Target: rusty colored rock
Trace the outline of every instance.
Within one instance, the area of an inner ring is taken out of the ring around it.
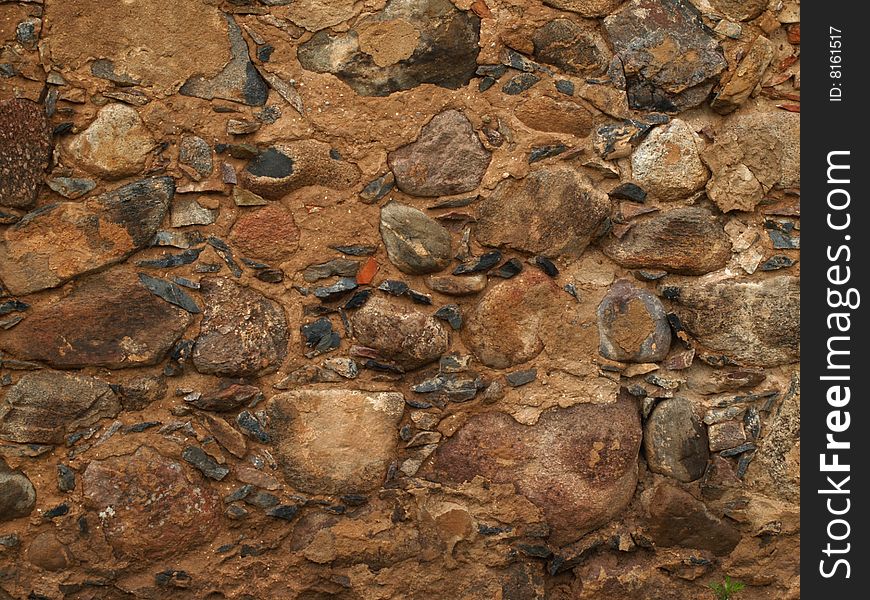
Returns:
[[[436,115],[423,127],[417,140],[388,154],[388,163],[395,176],[397,188],[411,195],[430,197],[470,192],[478,187],[491,160],[491,153],[485,149],[475,133],[469,120],[461,111],[447,110]]]
[[[740,540],[740,532],[732,525],[712,514],[706,506],[687,492],[667,483],[661,483],[652,490],[647,499],[649,515],[649,530],[658,547],[677,546],[709,551],[718,556],[722,556],[731,552]]]
[[[700,275],[724,267],[731,256],[731,242],[719,219],[705,209],[687,207],[667,211],[631,222],[632,226],[622,238],[610,235],[603,239],[602,248],[606,255],[622,266],[628,268],[661,269],[674,273],[689,275]]]
[[[540,131],[561,133],[573,135],[579,137],[585,137],[590,134],[593,122],[591,113],[583,107],[573,102],[558,100],[543,96],[530,99],[522,104],[516,112],[516,117],[530,128]]]
[[[333,389],[329,390],[302,390],[275,395],[267,405],[278,462],[287,480],[295,488],[306,493],[331,494],[368,492],[378,487],[383,481],[397,442],[395,430],[404,409],[404,399],[401,394],[392,392],[370,393],[353,390]]]
[[[607,15],[621,4],[624,0],[544,0],[544,4],[560,9],[577,13],[584,17],[599,17]]]
[[[534,48],[533,55],[538,61],[555,66],[567,73],[574,75],[597,75],[607,68],[610,52],[605,41],[597,30],[587,25],[582,26],[569,19],[561,18],[552,20],[536,30],[532,37]]]
[[[532,171],[526,178],[519,180],[511,179],[501,182],[491,196],[480,203],[478,209],[477,240],[484,245],[510,248],[547,256],[579,256],[598,233],[610,211],[610,201],[607,195],[596,188],[586,176],[573,168],[565,166],[554,166]]]
[[[395,363],[403,369],[414,369],[434,361],[447,351],[449,338],[447,331],[436,319],[400,301],[374,297],[354,314],[351,321],[356,339],[361,345],[373,348],[384,358]]]
[[[113,417],[122,409],[119,400],[107,383],[95,378],[51,371],[39,371],[25,374],[7,393],[0,411],[0,438],[20,443],[62,444],[66,434],[92,425],[102,418]]]
[[[502,369],[525,363],[539,354],[544,347],[539,335],[539,331],[547,319],[553,317],[547,313],[554,307],[559,289],[552,279],[539,270],[528,270],[515,277],[492,286],[468,315],[463,337],[466,344],[480,362],[490,367]]]
[[[613,403],[604,405],[581,404],[565,409],[553,409],[543,413],[537,423],[531,426],[521,425],[504,413],[492,412],[475,415],[435,452],[432,463],[423,472],[424,477],[444,483],[459,483],[480,476],[497,483],[515,483],[518,491],[542,509],[550,526],[550,543],[560,545],[574,541],[618,515],[632,498],[637,480],[637,457],[641,442],[640,416],[635,402],[628,394],[622,393]]]
[[[35,203],[48,164],[52,138],[49,124],[41,107],[35,103],[25,99],[0,100],[0,205],[15,208],[30,208]]]
[[[250,288],[237,284],[228,278],[205,278],[201,283],[202,296],[206,304],[200,332],[196,339],[192,355],[192,361],[197,370],[202,373],[239,377],[256,375],[273,371],[280,365],[287,353],[288,334],[286,318],[281,305]]]
[[[193,469],[177,461],[164,456],[150,446],[141,446],[131,454],[114,456],[89,463],[82,476],[85,504],[99,521],[101,531],[120,558],[151,561],[163,559],[206,542],[214,536],[219,518],[219,500],[217,495]]]
[[[162,222],[174,193],[174,183],[170,177],[157,177],[139,181],[83,201],[67,202],[46,206],[32,213],[7,230],[0,245],[0,278],[9,290],[17,294],[26,294],[60,285],[75,277],[89,273],[123,260],[150,242]]]
[[[229,237],[230,241],[245,257],[272,263],[280,263],[292,257],[299,245],[299,229],[291,212],[276,203],[241,215],[234,224]]]
[[[780,276],[762,280],[738,279],[703,284],[695,282],[677,288],[674,309],[687,331],[703,348],[705,355],[715,363],[727,359],[745,366],[775,366],[797,362],[800,356],[800,279],[792,276]]]
[[[9,331],[0,332],[0,348],[19,359],[42,361],[56,368],[67,369],[93,366],[119,368],[155,364],[164,358],[172,346],[181,336],[191,321],[189,313],[159,298],[146,289],[135,274],[116,270],[94,275],[80,281],[69,294],[50,305],[31,310],[28,318]]]
[[[734,111],[747,100],[758,85],[774,54],[774,44],[763,35],[759,35],[750,47],[748,52],[739,63],[734,71],[724,83],[711,102],[711,107],[720,114],[728,114]]]
[[[68,567],[70,563],[70,558],[67,548],[59,541],[54,533],[50,532],[44,532],[35,536],[28,547],[26,555],[28,562],[35,566],[48,571],[61,571]]]

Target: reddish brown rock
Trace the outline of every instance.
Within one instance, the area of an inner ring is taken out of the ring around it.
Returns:
[[[57,538],[54,533],[48,532],[44,532],[35,536],[30,543],[28,547],[26,556],[28,561],[35,566],[48,571],[59,571],[63,570],[69,566],[70,560],[69,554],[67,549]]]
[[[600,73],[608,66],[610,52],[606,43],[598,32],[588,25],[582,26],[569,19],[562,18],[552,20],[535,31],[532,38],[534,49],[534,56],[538,61],[555,66],[567,73],[575,75],[592,75]]]
[[[107,383],[95,378],[51,371],[38,371],[25,374],[7,393],[0,411],[0,438],[22,443],[62,444],[66,434],[93,424],[102,418],[115,416],[121,408],[119,400]]]
[[[168,177],[157,177],[139,181],[87,200],[49,205],[31,213],[5,232],[0,248],[0,278],[8,289],[15,294],[26,294],[57,286],[75,277],[92,272],[123,260],[150,242],[165,216],[175,188],[173,180]]]
[[[719,556],[725,555],[731,552],[741,539],[740,532],[732,525],[712,514],[706,506],[687,492],[669,484],[659,483],[645,498],[649,514],[649,531],[658,547],[676,546],[710,551]]]
[[[542,351],[543,343],[539,337],[539,331],[546,319],[552,318],[551,310],[560,291],[554,281],[539,270],[527,270],[512,279],[497,283],[484,295],[468,316],[463,336],[466,345],[483,364],[495,368],[506,368],[529,361]]]
[[[678,315],[687,332],[695,339],[711,362],[720,363],[727,359],[740,365],[766,367],[792,363],[800,360],[800,279],[789,275],[762,280],[739,279],[710,283],[695,282],[675,288],[674,312]]]
[[[68,295],[51,304],[32,309],[27,318],[11,330],[0,333],[0,349],[20,359],[42,361],[54,367],[67,369],[93,366],[120,368],[154,364],[160,361],[183,333],[191,321],[189,313],[159,298],[147,290],[136,275],[128,272],[117,270],[94,275],[82,280]]]
[[[267,408],[270,418],[270,432],[274,437],[276,456],[288,482],[296,489],[307,493],[330,494],[367,492],[376,489],[383,481],[397,443],[396,428],[404,410],[404,397],[394,392],[374,393],[340,389],[325,390],[302,390],[276,395],[270,401]]]
[[[404,369],[414,369],[434,361],[447,351],[449,339],[447,331],[436,319],[399,301],[375,297],[368,301],[365,306],[354,314],[352,321],[355,337],[360,344],[376,349],[383,358],[396,364]]]
[[[603,240],[601,246],[605,254],[620,265],[629,268],[660,269],[683,275],[699,275],[722,268],[731,257],[731,242],[719,219],[705,209],[686,207],[672,210],[631,221],[631,228],[620,238],[610,234]]]
[[[359,180],[360,172],[356,165],[334,157],[335,153],[329,144],[316,140],[310,139],[275,144],[251,160],[240,176],[240,182],[244,188],[264,198],[276,200],[301,188],[315,185],[342,190],[352,186]]]
[[[540,131],[561,133],[573,135],[579,137],[585,137],[590,134],[593,123],[591,113],[583,107],[573,102],[557,100],[543,96],[530,99],[521,105],[515,114],[517,118],[530,128]]]
[[[17,208],[30,208],[35,202],[48,165],[51,146],[51,131],[43,109],[40,105],[25,99],[0,100],[0,205]]]
[[[278,368],[286,355],[288,338],[286,318],[281,305],[256,291],[225,278],[206,278],[201,283],[201,291],[206,304],[200,332],[193,349],[192,360],[197,370],[202,373],[239,377],[256,375],[273,371]]]
[[[491,154],[483,147],[467,117],[458,110],[447,110],[435,116],[422,128],[419,139],[388,154],[388,163],[395,176],[397,187],[404,192],[412,195],[429,197],[470,192],[479,186],[491,159]]]
[[[596,17],[605,16],[618,7],[623,0],[544,0],[544,4],[560,9],[577,13],[584,17]]]
[[[711,108],[720,114],[727,114],[734,111],[747,100],[758,85],[774,54],[774,44],[763,35],[759,35],[750,47],[747,53],[732,72],[723,78],[723,85],[717,93],[711,103]]]
[[[534,426],[521,425],[505,414],[496,412],[475,415],[446,442],[438,448],[430,465],[424,467],[423,477],[445,483],[460,483],[479,475],[496,483],[515,483],[519,492],[543,510],[551,527],[550,542],[559,545],[574,541],[618,515],[632,499],[637,480],[637,458],[641,440],[640,418],[635,401],[625,392],[614,403],[605,405],[580,404],[567,409],[555,409],[544,412]]]
[[[299,230],[291,212],[279,205],[275,204],[240,215],[230,232],[230,242],[246,257],[272,263],[279,263],[289,259],[297,250],[299,243]]]
[[[477,239],[486,246],[502,246],[548,256],[564,255],[579,256],[599,231],[610,210],[610,200],[606,194],[596,189],[588,178],[577,170],[566,166],[557,166],[535,170],[522,180],[509,179],[500,183],[494,192],[480,203],[478,211]]]
[[[132,454],[115,456],[90,462],[82,475],[85,504],[99,520],[101,530],[119,558],[153,561],[163,559],[206,542],[214,537],[219,520],[219,500],[216,493],[205,483],[201,476],[185,465],[162,455],[152,447],[142,446]]]
[[[645,363],[661,361],[667,356],[671,341],[671,331],[664,308],[660,300],[652,294],[634,286],[626,280],[621,280],[614,284],[599,306],[597,312],[601,354],[609,359],[639,363]]]

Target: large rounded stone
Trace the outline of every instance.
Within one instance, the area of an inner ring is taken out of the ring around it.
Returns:
[[[548,312],[560,291],[554,281],[538,270],[528,270],[515,277],[492,286],[468,315],[463,337],[465,343],[480,362],[490,367],[503,369],[529,361],[542,351],[543,345],[539,335],[545,320],[552,317]]]
[[[68,294],[52,304],[31,308],[27,318],[10,330],[0,333],[0,348],[18,358],[42,361],[56,368],[77,368],[93,366],[121,368],[154,364],[160,361],[183,333],[191,321],[191,314],[152,294],[135,274],[115,269],[85,278]]]
[[[18,208],[30,208],[35,202],[48,165],[51,146],[51,131],[43,109],[40,105],[25,99],[0,100],[0,205]]]
[[[511,179],[501,182],[493,193],[479,204],[476,236],[480,243],[490,246],[504,246],[518,250],[550,256],[562,255],[579,256],[598,233],[610,211],[610,201],[607,195],[594,187],[589,178],[575,169],[564,166],[554,166],[533,171],[520,181]]]
[[[403,272],[411,274],[422,274],[436,272],[445,268],[451,261],[452,250],[450,233],[436,221],[415,208],[395,202],[390,202],[381,209],[380,220],[380,231],[389,257],[392,263]]]
[[[732,247],[731,242],[720,220],[706,209],[691,207],[683,207],[631,221],[631,228],[620,238],[610,235],[603,239],[601,246],[606,255],[625,268],[662,269],[672,273],[687,275],[701,275],[724,267],[730,258]]]
[[[82,166],[87,171],[109,179],[116,179],[137,174],[143,170],[148,156],[156,145],[154,138],[145,126],[135,108],[121,103],[115,103],[103,107],[88,128],[64,144],[63,149],[67,159]]]
[[[554,409],[544,412],[534,426],[521,425],[504,413],[492,412],[475,415],[437,450],[430,465],[424,466],[423,477],[445,483],[461,483],[480,476],[497,483],[514,483],[519,492],[542,509],[551,528],[550,542],[556,546],[572,542],[617,516],[630,503],[637,481],[637,458],[641,442],[641,428],[638,408],[631,396],[623,392],[614,403],[603,405],[579,404],[567,409]]]
[[[278,368],[286,355],[288,339],[286,317],[280,304],[247,287],[240,285],[229,279],[217,277],[202,279],[201,290],[206,303],[200,333],[195,342],[192,358],[195,368],[202,373],[239,377],[252,376],[273,371]]]
[[[34,509],[36,502],[36,491],[30,480],[22,471],[10,471],[5,463],[0,457],[0,522],[28,516]]]
[[[423,127],[417,140],[388,154],[388,163],[395,176],[397,188],[411,195],[429,197],[470,192],[479,186],[491,159],[491,154],[484,148],[467,117],[457,110],[447,110],[435,116]]]
[[[90,461],[82,476],[85,504],[99,519],[102,532],[120,558],[153,561],[176,555],[207,541],[214,537],[219,519],[219,500],[216,494],[196,472],[179,462],[166,457],[151,447],[143,446],[131,454]]]
[[[70,561],[68,551],[52,532],[43,532],[34,537],[27,550],[27,560],[32,564],[42,569],[49,571],[60,571],[68,567]]]
[[[708,441],[706,430],[700,419],[695,413],[691,401],[681,398],[665,399],[657,404],[647,421],[644,433],[644,448],[649,468],[654,472],[669,476],[684,482],[690,482],[699,478],[704,474],[709,456]]]
[[[726,280],[714,283],[694,282],[670,289],[674,292],[674,309],[686,330],[700,345],[701,349],[711,362],[722,363],[727,359],[740,365],[769,367],[796,362],[800,359],[800,281],[798,277],[781,276],[763,280],[745,279]]]
[[[375,297],[353,315],[352,321],[354,334],[359,344],[376,349],[384,358],[405,369],[414,369],[434,361],[447,351],[449,339],[447,331],[438,320],[406,305],[397,300],[391,300]]]
[[[683,199],[703,188],[709,177],[709,172],[700,159],[699,152],[700,141],[687,123],[679,119],[674,119],[668,124],[654,129],[635,150],[631,158],[633,177],[638,184],[659,200],[671,201]]]
[[[275,444],[276,456],[288,482],[297,490],[315,494],[366,493],[381,486],[397,443],[396,428],[404,410],[404,399],[401,394],[392,392],[374,393],[341,389],[324,390],[302,390],[275,395],[266,407],[270,417],[270,430]]]
[[[659,299],[647,291],[632,285],[626,280],[619,280],[610,290],[599,305],[597,313],[601,355],[614,360],[641,363],[654,362],[663,360],[669,351],[671,340],[671,332],[664,307]]]
[[[66,434],[93,424],[102,418],[116,416],[120,410],[120,401],[107,383],[95,378],[51,371],[38,371],[25,374],[7,393],[0,411],[0,438],[20,443],[62,444]]]

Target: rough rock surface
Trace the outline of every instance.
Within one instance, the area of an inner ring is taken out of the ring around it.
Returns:
[[[707,434],[690,401],[682,398],[665,399],[656,406],[646,423],[644,435],[644,449],[647,461],[651,470],[684,482],[695,481],[704,474],[709,454]]]
[[[302,390],[275,395],[270,401],[267,409],[275,442],[277,460],[286,478],[295,488],[307,493],[336,494],[368,492],[377,488],[383,481],[397,441],[395,430],[404,409],[404,398],[398,392],[372,393],[343,389]]]
[[[731,280],[703,285],[691,284],[679,287],[678,297],[674,303],[674,310],[689,333],[711,356],[711,360],[726,358],[745,366],[774,366],[798,361],[800,352],[800,280],[791,276],[779,276],[763,280]]]
[[[352,322],[356,339],[361,344],[375,349],[386,359],[405,369],[414,369],[437,360],[447,350],[449,338],[446,329],[434,318],[399,301],[374,298],[353,315]]]
[[[491,159],[490,153],[485,149],[475,133],[468,118],[459,111],[449,110],[435,116],[422,128],[419,138],[414,142],[397,149],[388,155],[388,163],[395,177],[397,187],[405,193],[425,197],[458,194],[472,191],[478,187]]]
[[[404,0],[390,0],[383,10],[357,22],[349,32],[332,35],[322,30],[299,47],[299,60],[304,69],[335,74],[358,94],[365,96],[382,96],[428,83],[452,89],[465,85],[475,75],[481,20],[471,12],[459,11],[449,0],[426,0],[422,2],[408,2]]]
[[[604,357],[615,360],[642,363],[657,362],[663,360],[669,351],[671,342],[671,333],[664,307],[657,297],[645,290],[633,286],[626,280],[620,280],[610,290],[598,307],[598,325],[600,340],[600,351]]]
[[[749,113],[736,115],[715,134],[714,142],[701,156],[712,172],[712,176],[706,186],[707,195],[724,212],[735,210],[748,211],[753,210],[766,194],[774,189],[800,188],[800,168],[799,115],[780,111],[766,114]]]
[[[166,176],[142,180],[122,187],[102,195],[77,202],[65,202],[45,207],[30,214],[6,231],[0,247],[0,279],[9,290],[17,294],[26,294],[57,286],[75,277],[89,273],[123,260],[150,242],[165,216],[175,188],[173,181]]]
[[[477,239],[484,245],[505,247],[550,256],[565,255],[579,257],[598,232],[609,212],[610,202],[606,194],[596,189],[585,175],[574,169],[559,166],[533,171],[523,180],[508,180],[500,183],[491,196],[480,203],[478,210]]]
[[[490,367],[503,369],[524,363],[534,358],[543,350],[543,343],[538,332],[548,316],[547,312],[557,288],[550,278],[539,271],[526,271],[516,277],[493,286],[480,300],[468,316],[463,339],[480,362]],[[526,307],[521,312],[516,308],[520,306]]]
[[[634,399],[623,393],[614,403],[602,406],[582,405],[545,412],[537,423],[531,427],[519,424],[509,416],[498,412],[484,413],[471,419],[438,449],[425,475],[441,482],[464,482],[480,476],[497,483],[515,482],[520,493],[543,509],[551,528],[550,542],[559,545],[575,540],[619,513],[633,495],[637,479],[636,460],[641,438],[639,414]]]
[[[336,189],[345,189],[355,184],[359,177],[359,170],[355,165],[334,157],[332,150],[328,144],[315,140],[302,140],[284,143],[278,143],[267,149],[252,160],[241,174],[241,181],[248,190],[268,199],[278,199],[299,189],[309,186],[320,186]]]
[[[796,0],[190,0],[0,0],[0,392],[0,598],[249,599],[675,600],[711,598],[710,584],[728,577],[746,584],[741,600],[800,599],[800,392],[797,295],[800,272],[800,3]]]
[[[286,356],[288,339],[287,321],[284,311],[279,304],[256,291],[238,284],[227,278],[208,278],[201,282],[203,297],[206,305],[199,335],[196,339],[192,355],[193,364],[199,372],[239,377],[248,376],[275,370]]]
[[[215,526],[219,520],[217,494],[205,484],[201,477],[178,461],[170,459],[151,447],[141,446],[133,454],[113,456],[90,462],[82,475],[85,503],[99,523],[101,531],[117,555],[137,560],[166,558],[181,549],[188,549],[209,540],[215,533]]]
[[[189,313],[168,303],[149,292],[136,276],[130,273],[114,271],[93,275],[78,282],[70,293],[51,305],[32,310],[26,319],[10,330],[0,333],[0,348],[18,358],[40,361],[57,368],[77,368],[91,366],[118,368],[153,364],[162,360],[187,327],[191,320]]]
[[[629,103],[634,109],[670,112],[680,112],[704,102],[716,83],[716,78],[727,66],[720,46],[712,31],[702,24],[699,13],[688,0],[631,0],[603,21],[610,41],[621,60],[625,75]]]
[[[47,168],[52,138],[47,119],[37,104],[26,99],[0,100],[0,205],[17,208],[30,208],[35,201],[43,179],[44,172]]]
[[[79,165],[88,172],[110,179],[117,179],[138,174],[143,171],[150,152],[154,149],[156,143],[150,132],[145,126],[136,109],[123,103],[113,103],[101,108],[94,121],[82,132],[63,144],[63,152],[66,159]]]
[[[602,241],[602,248],[606,255],[626,268],[662,269],[675,274],[700,275],[724,267],[731,256],[732,244],[719,219],[706,209],[687,207],[654,214],[631,222],[631,228],[620,238],[610,234]]]
[[[234,224],[230,234],[230,241],[245,257],[268,262],[279,263],[290,258],[297,250],[299,243],[299,230],[292,213],[278,205],[271,205],[248,213],[242,214]]]
[[[709,177],[709,172],[699,157],[700,140],[687,123],[679,119],[674,119],[668,124],[655,129],[650,133],[632,154],[632,171],[635,181],[643,188],[658,199],[668,201],[684,199],[703,188]]]
[[[101,418],[115,416],[120,410],[120,401],[107,383],[95,378],[51,371],[38,371],[24,375],[7,393],[0,411],[0,437],[20,443],[62,444],[65,434],[92,425]]]
[[[380,210],[380,232],[390,260],[400,271],[411,274],[423,274],[441,271],[451,262],[451,238],[449,232],[436,221],[418,209],[392,201]]]

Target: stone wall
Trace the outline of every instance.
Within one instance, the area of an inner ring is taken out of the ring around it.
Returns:
[[[0,599],[102,599],[136,598],[354,600],[705,599],[726,576],[747,584],[736,600],[799,598],[799,3],[788,0],[0,0]]]

